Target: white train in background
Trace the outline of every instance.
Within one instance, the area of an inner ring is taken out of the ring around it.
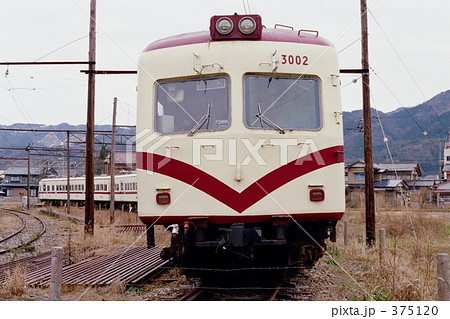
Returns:
[[[131,208],[137,210],[137,178],[135,173],[131,174],[115,175],[115,196],[116,208],[126,204],[127,209]],[[67,178],[48,178],[42,179],[39,183],[39,198],[42,203],[60,206],[66,204],[67,198]],[[111,177],[104,175],[94,177],[94,200],[96,204],[106,204],[102,207],[109,207],[111,190]],[[80,206],[84,206],[86,186],[85,185],[85,176],[81,177],[74,177],[70,178],[70,200]]]

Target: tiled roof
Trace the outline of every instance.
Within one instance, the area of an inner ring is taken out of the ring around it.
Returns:
[[[417,163],[400,163],[398,164],[374,164],[374,168],[381,169],[379,170],[398,171],[414,171],[418,165]]]
[[[382,181],[378,181],[374,182],[374,187],[377,188],[394,188],[402,184],[403,180],[380,180]]]
[[[406,181],[406,183],[408,186],[409,187],[432,187],[437,183],[433,180],[417,180],[413,181]]]
[[[437,192],[450,192],[450,182],[447,182],[439,184],[437,188]]]
[[[7,175],[28,175],[28,168],[26,167],[15,167],[11,168],[8,168],[5,172],[4,174]],[[33,175],[40,175],[42,172],[42,170],[38,168],[30,168],[30,174]]]

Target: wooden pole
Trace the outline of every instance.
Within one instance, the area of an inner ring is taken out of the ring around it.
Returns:
[[[348,242],[349,233],[348,232],[348,221],[345,221],[344,224],[344,245],[347,246]]]
[[[53,247],[51,253],[51,268],[50,291],[50,300],[55,301],[61,300],[62,272],[63,251],[63,247]]]
[[[438,301],[450,301],[449,293],[450,289],[449,272],[449,255],[445,253],[437,254],[437,287]]]
[[[380,228],[382,229],[379,229],[379,239],[380,257],[380,262],[384,260],[385,260],[386,248],[385,240],[386,232],[384,228]]]
[[[366,239],[367,234],[366,231],[363,230],[362,233],[362,254],[364,255],[366,252],[366,247],[367,237]]]
[[[375,212],[374,189],[374,176],[373,165],[372,142],[371,116],[370,97],[370,82],[369,73],[368,71],[362,75],[363,110],[364,140],[365,179],[365,197],[366,219],[366,241],[368,246],[373,246],[375,243]],[[366,0],[361,0],[361,33],[362,39],[361,43],[362,49],[362,69],[369,70],[368,37],[367,8]]]
[[[86,178],[85,183],[86,187],[85,200],[85,219],[84,232],[87,234],[94,235],[94,136],[95,114],[95,72],[96,42],[96,0],[91,0],[90,5],[90,19],[89,42],[89,61],[88,90],[86,136]]]
[[[110,158],[110,186],[111,184],[110,191],[110,224],[114,223],[115,218],[114,214],[115,204],[115,146],[116,124],[117,102],[117,97],[114,97],[113,106],[113,112],[112,135],[111,139]]]
[[[26,209],[29,210],[30,208],[30,204],[31,180],[31,171],[30,164],[31,166],[30,160],[31,162],[30,155],[30,147],[31,149],[30,143],[27,147],[27,157],[28,161],[27,172],[27,202]]]
[[[66,174],[67,180],[67,205],[66,203],[67,209],[67,214],[70,214],[70,208],[71,204],[70,199],[70,190],[71,192],[70,185],[70,132],[68,129],[66,135],[67,140],[66,145],[67,151],[66,149],[67,155],[66,154],[67,166],[66,164],[67,172],[67,176]]]
[[[146,228],[147,242],[147,248],[151,248],[155,246],[155,241],[154,226],[149,224],[146,224]]]

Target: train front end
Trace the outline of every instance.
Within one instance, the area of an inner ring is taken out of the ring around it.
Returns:
[[[153,244],[151,234],[153,225],[160,224],[172,229],[172,246],[164,251],[164,257],[170,257],[187,269],[206,269],[254,267],[275,267],[312,265],[324,252],[326,239],[334,237],[336,224],[345,211],[343,140],[339,71],[336,51],[333,46],[314,31],[263,28],[259,15],[212,16],[209,31],[184,34],[156,41],[145,49],[139,60],[138,83],[137,152],[138,172],[138,208],[140,219],[149,226],[149,245]]]

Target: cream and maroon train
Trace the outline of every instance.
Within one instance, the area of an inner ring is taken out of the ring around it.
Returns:
[[[137,207],[137,179],[136,174],[115,175],[115,201],[118,208],[121,205],[126,205],[126,209],[133,208],[135,211]],[[42,179],[39,183],[39,198],[41,202],[56,205],[65,205],[67,200],[67,178],[48,178]],[[94,203],[109,206],[110,202],[110,190],[111,180],[110,176],[96,176],[94,179]],[[70,180],[70,201],[76,203],[83,205],[85,200],[85,177],[72,177]]]
[[[172,247],[165,250],[163,255],[171,256],[186,269],[299,266],[312,264],[323,255],[327,237],[334,241],[336,224],[345,211],[343,138],[339,70],[336,50],[330,42],[318,36],[318,32],[281,27],[263,28],[260,15],[235,15],[211,17],[209,31],[182,34],[152,42],[140,56],[138,75],[138,115],[137,119],[138,211],[140,218],[149,228],[149,245],[153,244],[152,225],[159,224],[172,227]]]

